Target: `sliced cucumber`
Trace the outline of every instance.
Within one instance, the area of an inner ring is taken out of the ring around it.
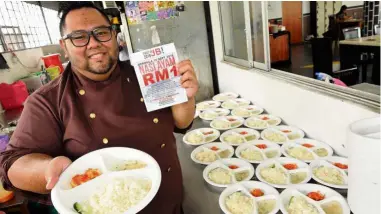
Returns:
[[[295,197],[296,196],[292,196],[290,199],[288,206],[289,205],[290,206],[292,202],[292,201]]]
[[[87,206],[78,202],[75,202],[73,206],[75,211],[80,214],[90,214],[91,212],[90,208]]]

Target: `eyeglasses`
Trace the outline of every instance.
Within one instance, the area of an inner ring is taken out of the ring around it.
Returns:
[[[94,29],[90,31],[81,30],[73,32],[62,37],[63,40],[70,39],[73,45],[77,47],[82,47],[87,46],[90,40],[90,36],[93,35],[94,39],[95,39],[100,42],[105,42],[109,41],[112,37],[112,28],[113,27],[110,26],[106,27],[99,27]]]

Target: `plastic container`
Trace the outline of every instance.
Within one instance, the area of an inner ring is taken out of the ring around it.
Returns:
[[[1,83],[0,86],[0,102],[4,110],[9,110],[18,108],[23,106],[23,104],[29,95],[28,92],[26,84],[22,81],[20,80],[12,84]]]
[[[347,132],[348,158],[349,162],[348,167],[348,202],[353,213],[380,213],[380,165],[380,116],[376,117],[357,121],[350,125]]]
[[[56,53],[58,54],[52,54],[45,56],[41,57],[44,63],[46,69],[47,68],[58,66],[60,68],[60,72],[61,74],[64,70],[63,65],[62,67],[62,62],[60,60],[60,54]]]

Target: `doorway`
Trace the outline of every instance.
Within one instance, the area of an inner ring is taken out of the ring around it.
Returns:
[[[290,33],[291,35],[291,44],[300,44],[303,42],[302,33],[302,1],[283,1],[282,4],[282,23]]]

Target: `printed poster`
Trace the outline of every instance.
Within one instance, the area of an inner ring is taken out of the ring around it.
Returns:
[[[168,107],[189,101],[188,100],[185,89],[181,86],[180,81],[181,77],[177,69],[178,57],[174,43],[169,44],[134,53],[130,56],[131,63],[134,67],[135,71],[147,110],[149,112]]]
[[[176,17],[180,14],[177,11],[178,6],[176,5],[174,1],[126,1],[126,12],[127,20],[128,24],[134,25],[135,24],[139,24],[144,21],[153,21],[166,19]]]

